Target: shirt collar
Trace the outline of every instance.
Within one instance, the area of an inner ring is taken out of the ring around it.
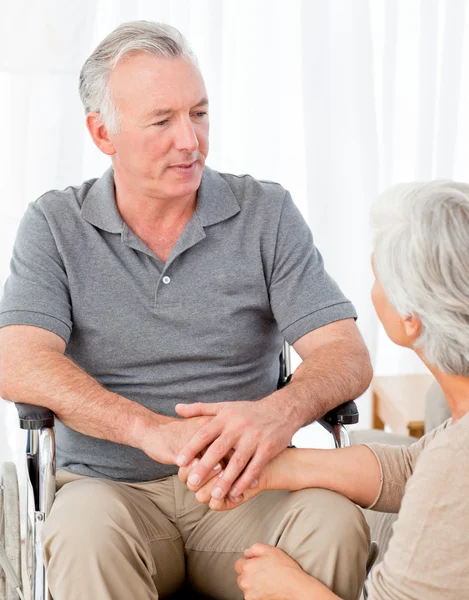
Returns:
[[[102,230],[112,233],[122,233],[124,226],[124,222],[118,210],[115,199],[113,170],[111,166],[102,176],[94,182],[82,204],[81,214],[84,219]]]
[[[196,214],[202,226],[209,226],[232,217],[240,211],[240,207],[231,189],[223,177],[217,172],[205,166],[198,192]],[[124,226],[124,222],[117,208],[115,197],[113,171],[112,166],[98,179],[92,185],[82,205],[81,214],[84,219],[102,230],[112,233],[122,233]]]
[[[235,196],[230,187],[221,174],[205,166],[198,192],[196,213],[203,227],[215,224],[225,220],[240,212],[240,207]]]

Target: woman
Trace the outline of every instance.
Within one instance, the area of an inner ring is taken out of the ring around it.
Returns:
[[[197,493],[197,498],[217,510],[232,509],[264,490],[273,489],[297,490],[308,487],[326,488],[344,495],[362,507],[399,514],[385,559],[375,568],[369,587],[369,600],[461,600],[469,597],[469,249],[469,185],[447,181],[403,184],[391,188],[376,201],[372,210],[374,283],[372,297],[377,314],[391,340],[400,345],[413,349],[439,382],[453,417],[409,448],[371,444],[336,450],[287,449],[268,465],[257,486],[240,498],[217,500],[210,495],[214,484],[211,480]],[[256,543],[236,565],[239,586],[244,591],[246,600],[275,599],[331,600],[339,598],[317,580],[307,574],[280,549]],[[210,405],[185,407],[184,416],[210,413]],[[181,479],[187,480],[190,468],[180,472]]]

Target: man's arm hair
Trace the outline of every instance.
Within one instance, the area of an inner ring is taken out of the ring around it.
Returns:
[[[38,327],[21,325],[11,325],[0,329],[0,396],[6,400],[43,406],[53,411],[65,425],[83,434],[139,448],[139,432],[147,423],[157,427],[174,419],[153,412],[137,403],[105,389],[97,381],[64,355],[66,345],[63,339],[51,332]]]
[[[293,346],[303,360],[294,373],[290,383],[285,387],[265,399],[266,403],[278,404],[283,411],[288,407],[291,415],[298,423],[299,427],[310,423],[323,416],[330,410],[347,401],[357,398],[368,388],[372,377],[372,368],[368,351],[353,319],[345,319],[330,324],[313,331],[300,338]]]

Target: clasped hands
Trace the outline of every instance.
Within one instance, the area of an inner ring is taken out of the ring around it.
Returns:
[[[179,467],[179,477],[195,494],[199,501],[209,504],[210,508],[217,510],[224,510],[232,508],[256,494],[263,488],[263,468],[278,454],[289,445],[293,434],[298,429],[299,424],[285,421],[285,415],[279,413],[263,400],[256,401],[244,401],[213,403],[177,404],[176,409],[177,414],[186,419],[211,417],[209,421],[202,424],[180,450],[175,462]]]

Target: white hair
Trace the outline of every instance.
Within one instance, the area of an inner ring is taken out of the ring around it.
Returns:
[[[421,334],[413,347],[422,351],[426,361],[435,366],[444,373],[469,377],[469,184],[440,179],[439,181],[399,184],[384,192],[374,203],[371,216],[375,270],[389,301],[403,318],[414,314],[420,318],[422,326]]]
[[[100,114],[101,120],[111,132],[118,132],[120,126],[118,114],[114,104],[109,82],[109,77],[112,70],[120,61],[131,54],[143,52],[162,58],[175,59],[182,57],[188,58],[197,66],[197,60],[184,37],[178,30],[169,25],[147,21],[136,21],[121,24],[102,41],[86,61],[81,69],[79,81],[79,94],[85,109],[85,114],[96,112]]]

